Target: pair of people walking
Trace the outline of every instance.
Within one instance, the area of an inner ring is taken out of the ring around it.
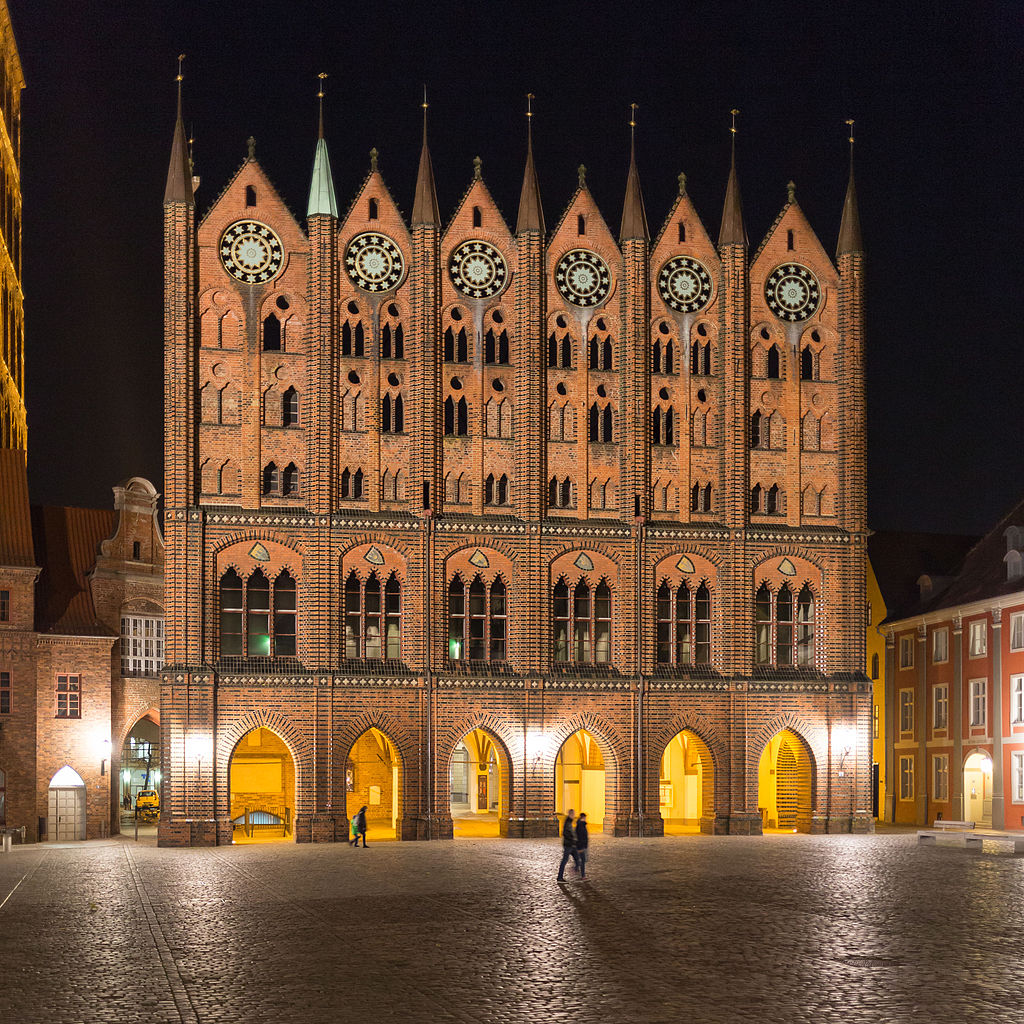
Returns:
[[[364,805],[353,815],[350,825],[350,836],[349,845],[358,847],[360,836],[362,839],[364,849],[366,846],[367,822],[366,815],[366,806]]]
[[[586,877],[586,865],[588,853],[589,837],[586,814],[581,812],[577,820],[574,816],[574,809],[568,809],[562,831],[562,841],[563,851],[556,881],[564,881],[564,870],[571,857],[574,867],[582,879]]]

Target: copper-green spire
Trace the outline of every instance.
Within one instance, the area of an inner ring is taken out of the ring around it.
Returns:
[[[635,150],[635,136],[637,104],[633,103],[631,107],[630,125],[631,135],[630,162],[620,232],[620,242],[632,239],[649,240],[649,232],[636,163]]]
[[[180,53],[178,60],[177,89],[177,113],[164,197],[164,203],[186,202],[189,206],[194,204],[191,169],[187,141],[183,123],[182,106],[182,65],[185,55]]]
[[[427,142],[427,109],[426,90],[424,86],[424,98],[422,103],[423,117],[423,127],[422,146],[411,219],[412,225],[440,225],[440,220],[431,160]]]
[[[863,253],[863,247],[856,194],[853,161],[853,148],[854,142],[853,127],[854,121],[850,119],[845,122],[849,128],[850,163],[848,186],[844,204],[837,248],[837,257],[850,253]]]
[[[528,133],[528,146],[517,221],[516,232],[518,234],[529,231],[545,232],[545,224],[538,183],[534,162],[532,146],[532,101],[534,97],[532,93],[527,95],[528,103],[527,117]]]
[[[735,142],[736,136],[736,115],[740,112],[733,108],[731,131],[732,140],[731,153],[731,163],[724,205],[719,241],[719,247],[727,245],[738,245],[746,247],[748,243],[743,222],[740,192],[736,170]]]
[[[315,151],[314,163],[307,209],[307,218],[317,215],[328,215],[337,219],[338,212],[329,157],[324,133],[323,110],[324,89],[323,83],[327,73],[319,73],[320,85],[318,93],[319,111],[318,140]]]

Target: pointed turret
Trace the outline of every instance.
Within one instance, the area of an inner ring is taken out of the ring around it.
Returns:
[[[850,161],[849,178],[842,216],[837,249],[837,257],[850,253],[863,253],[863,247],[856,194],[853,161],[853,147],[854,141],[852,129],[853,121],[847,121],[850,128]]]
[[[180,55],[179,59],[177,107],[177,113],[164,198],[164,203],[184,202],[190,205],[194,204],[191,169],[186,136],[183,123],[182,106],[182,78],[181,65],[184,55]]]
[[[538,183],[534,162],[532,146],[532,105],[527,110],[528,128],[528,146],[516,228],[517,235],[530,230],[545,233],[545,224]],[[528,94],[528,100],[532,100],[534,94]]]
[[[738,111],[733,110],[731,163],[724,205],[719,241],[719,247],[734,245],[747,246],[747,238],[743,222],[740,192],[736,170],[735,143],[736,132],[735,117]]]
[[[422,146],[415,191],[411,222],[413,226],[423,224],[440,225],[440,219],[431,160],[427,142],[427,103],[424,91],[423,112],[423,131]]]
[[[620,243],[633,238],[648,241],[650,237],[636,163],[635,150],[635,114],[636,104],[631,107],[632,113],[630,122],[631,134],[630,164],[627,179],[626,190],[620,232]]]
[[[321,72],[321,87],[318,94],[319,102],[319,119],[318,140],[315,151],[314,162],[306,218],[322,214],[337,218],[338,212],[329,157],[324,132],[323,107],[323,92],[322,79],[327,76]]]

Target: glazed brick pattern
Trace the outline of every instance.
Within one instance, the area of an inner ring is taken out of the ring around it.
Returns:
[[[792,196],[755,254],[738,245],[716,250],[683,190],[657,238],[617,244],[582,182],[553,233],[511,234],[481,179],[475,177],[445,232],[431,223],[407,227],[374,165],[341,221],[319,214],[304,233],[251,156],[197,227],[189,204],[165,206],[167,418],[168,667],[160,690],[165,789],[161,843],[230,842],[226,792],[231,751],[247,730],[261,724],[280,733],[297,762],[296,835],[300,841],[340,838],[345,830],[343,767],[353,741],[372,724],[389,735],[401,757],[400,833],[403,838],[449,837],[448,767],[453,747],[470,728],[485,728],[496,742],[509,785],[504,835],[544,835],[554,830],[553,771],[560,743],[580,727],[596,736],[606,763],[606,831],[658,834],[658,766],[667,741],[683,727],[700,737],[713,767],[702,827],[709,832],[760,832],[756,765],[768,738],[787,727],[805,741],[813,768],[813,806],[803,830],[869,829],[870,689],[864,675],[864,414],[861,256],[846,256],[837,271]],[[285,569],[299,582],[298,661],[220,659],[218,581],[228,566],[274,578]],[[488,580],[500,569],[509,593],[509,654],[501,669],[448,661],[447,586],[470,557]],[[687,558],[697,567],[688,582],[713,577],[711,666],[673,670],[655,663],[657,583]],[[778,673],[754,665],[753,595],[760,583],[813,587],[817,611],[814,667]],[[552,590],[559,579],[612,587],[612,657],[606,666],[563,666],[552,663]],[[384,664],[344,661],[343,588],[352,571],[360,578],[396,576],[402,587],[401,658]],[[220,265],[219,240],[227,226],[242,218],[265,222],[282,239],[283,270],[265,285],[240,285]],[[464,298],[448,279],[450,254],[472,237],[498,248],[512,273],[509,289],[486,304]],[[357,289],[348,276],[347,245],[364,231],[386,233],[402,252],[408,273],[394,290],[380,297]],[[774,267],[792,260],[812,269],[822,289],[822,304],[805,324],[781,324],[768,309],[763,288]],[[573,247],[596,251],[610,268],[610,295],[600,307],[584,314],[566,304],[554,283],[557,263]],[[661,299],[656,274],[677,254],[700,259],[715,281],[708,305],[697,314],[677,314]],[[260,427],[267,391],[287,386],[301,390],[301,423],[285,431]],[[238,422],[200,426],[200,389],[212,382],[238,389]],[[300,461],[302,485],[296,496],[260,496],[262,469]],[[486,402],[498,394],[514,408],[511,439],[485,436]],[[238,464],[239,492],[210,494],[195,466]],[[482,347],[496,310],[510,338],[509,364],[486,363]],[[783,420],[769,450],[750,451],[750,418],[755,409]],[[613,443],[588,442],[588,410],[595,401],[614,409]],[[675,444],[651,445],[651,409],[658,401],[675,409]],[[549,405],[557,400],[574,409],[573,441],[549,441]],[[777,484],[784,496],[778,515],[750,513],[752,484]],[[406,410],[402,436],[382,433],[381,399],[401,392]],[[468,434],[444,436],[445,399],[467,401]],[[265,351],[260,342],[263,320],[283,309],[282,350]],[[508,506],[484,505],[486,474],[512,480]],[[548,480],[568,476],[574,482],[571,508],[549,508]],[[858,737],[841,774],[830,740],[837,726]],[[674,341],[674,372],[652,371],[654,339]],[[381,355],[381,331],[402,322],[403,358]],[[612,369],[590,366],[590,337],[612,340]],[[466,360],[445,361],[444,331],[467,333]],[[549,335],[570,338],[571,365],[548,365]],[[828,424],[822,446],[803,442],[802,421],[809,413]],[[710,346],[710,372],[689,372],[692,343]],[[691,513],[692,484],[712,484],[711,508]],[[363,471],[364,495],[342,494],[344,469]],[[816,379],[799,379],[803,347],[816,353]],[[403,480],[397,500],[381,489],[384,471]],[[767,350],[779,350],[781,374],[767,377]],[[693,443],[697,409],[711,427]],[[824,495],[820,505],[803,499],[807,487]],[[348,404],[356,391],[361,408],[354,423]],[[607,484],[606,499],[595,499],[593,481]],[[362,324],[363,351],[354,348],[356,324]],[[656,500],[655,483],[668,488],[668,502]],[[452,477],[466,484],[455,502]]]

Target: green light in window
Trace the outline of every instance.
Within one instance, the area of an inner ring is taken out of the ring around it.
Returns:
[[[270,656],[270,638],[269,634],[252,634],[249,638],[249,656]]]
[[[449,640],[449,657],[453,660],[459,660],[461,656],[462,644],[462,639],[455,637],[451,637]]]

